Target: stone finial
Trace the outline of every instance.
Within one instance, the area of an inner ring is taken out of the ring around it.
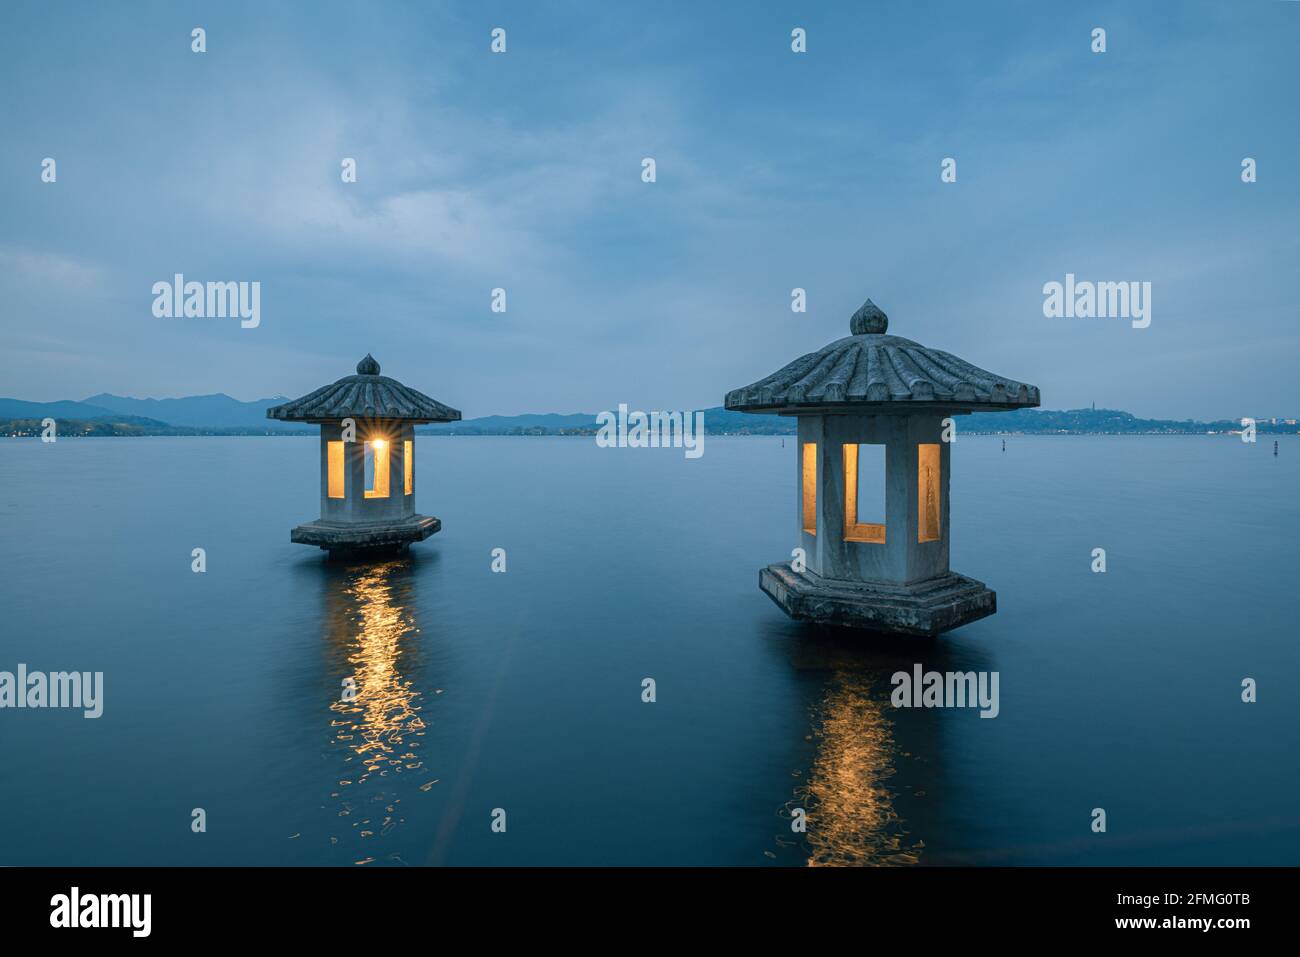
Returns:
[[[888,327],[888,317],[868,298],[862,306],[851,316],[850,327],[852,335],[877,334],[884,334]]]
[[[380,375],[380,364],[368,353],[357,365],[356,370],[357,374],[362,375]]]

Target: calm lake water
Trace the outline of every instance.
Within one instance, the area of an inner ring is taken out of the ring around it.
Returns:
[[[952,567],[997,590],[999,613],[933,641],[881,643],[792,624],[756,586],[759,567],[791,554],[793,440],[708,437],[703,458],[687,461],[679,450],[598,449],[591,438],[418,438],[417,507],[444,527],[403,561],[335,567],[316,549],[289,543],[289,528],[318,515],[318,443],[305,437],[0,440],[0,669],[104,671],[104,716],[52,710],[0,710],[0,864],[794,864],[821,863],[1300,864],[1300,715],[1296,564],[1300,527],[1300,440],[1262,436],[1255,446],[1227,437],[1008,437],[961,437],[954,451]],[[894,710],[888,677],[917,663],[929,670],[1000,672],[1000,715],[982,721],[975,710]],[[793,807],[809,809],[809,833],[791,833]],[[1239,700],[1244,676],[1259,681],[1258,703]],[[1090,572],[1092,548],[1106,548],[1108,573]],[[1092,808],[1106,808],[1108,833],[1090,832]],[[192,548],[207,549],[207,573],[191,573]],[[507,549],[507,573],[491,573],[494,547]],[[656,679],[657,703],[641,702],[642,678]],[[191,832],[191,809],[206,810],[207,833]],[[357,678],[357,701],[339,701],[346,676]],[[507,811],[506,834],[490,831],[493,808]]]

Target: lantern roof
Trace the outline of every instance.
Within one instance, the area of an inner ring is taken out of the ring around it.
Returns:
[[[732,411],[792,414],[895,414],[916,411],[995,411],[1039,406],[1039,388],[985,371],[949,353],[927,347],[905,338],[886,334],[889,319],[869,298],[850,320],[851,335],[795,360],[764,379],[726,394],[725,408]]]
[[[461,420],[461,413],[389,377],[380,375],[380,364],[368,353],[357,365],[355,375],[347,376],[297,399],[267,409],[266,417],[279,420],[318,422],[354,418],[404,420],[414,422],[443,422]]]

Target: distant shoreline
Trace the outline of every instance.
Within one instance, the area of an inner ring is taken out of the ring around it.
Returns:
[[[319,439],[318,433],[308,431],[188,430],[145,432],[125,432],[64,430],[61,425],[56,433],[59,440],[74,438],[228,438],[233,437]],[[1065,430],[1028,432],[1022,431],[981,431],[958,432],[965,437],[1087,437],[1091,436],[1240,438],[1241,431],[1069,431]],[[594,439],[597,432],[555,432],[417,431],[418,436],[430,438],[553,438]],[[705,432],[712,438],[795,438],[797,433],[737,432]],[[40,428],[33,432],[16,432],[0,431],[0,439],[41,439]],[[1257,435],[1285,436],[1300,435],[1300,430],[1265,430],[1262,426],[1257,429]]]
[[[34,410],[31,403],[0,399],[18,408],[6,416],[0,407],[0,437],[40,437],[47,421],[54,420],[58,437],[231,436],[318,436],[315,425],[274,423],[265,419],[265,405],[274,399],[244,404],[223,396],[174,400],[165,412],[173,421],[122,411],[108,411],[99,406],[88,407],[96,414],[58,414],[62,409]],[[1242,418],[1211,421],[1144,419],[1123,411],[1091,408],[1074,410],[1025,409],[996,412],[976,412],[955,416],[959,435],[1241,435]],[[416,426],[419,435],[467,436],[480,435],[523,437],[532,436],[593,437],[600,431],[595,414],[529,413],[509,416],[491,415],[454,422]],[[716,407],[702,410],[705,434],[716,436],[796,436],[796,420],[789,416],[742,413]],[[1300,419],[1271,417],[1254,418],[1256,435],[1300,434]],[[137,403],[156,400],[121,400]]]

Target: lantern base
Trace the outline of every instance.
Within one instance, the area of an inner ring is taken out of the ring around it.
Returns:
[[[410,543],[424,540],[440,530],[440,519],[416,514],[398,521],[378,523],[331,523],[318,520],[295,527],[291,532],[291,542],[317,546],[328,551],[331,559],[376,557],[405,549]]]
[[[996,613],[996,593],[980,582],[953,572],[911,585],[899,585],[826,579],[809,571],[794,572],[787,563],[769,565],[760,571],[759,587],[791,617],[797,620],[881,632],[930,637]]]

